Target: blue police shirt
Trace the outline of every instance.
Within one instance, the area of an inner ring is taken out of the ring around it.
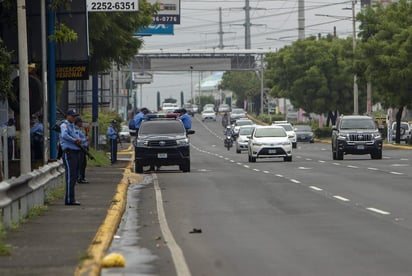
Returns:
[[[191,120],[190,115],[189,115],[186,113],[184,114],[179,117],[183,124],[186,130],[187,129],[191,129]]]
[[[134,117],[135,127],[136,129],[140,128],[141,123],[143,120],[145,116],[146,115],[142,112],[138,112],[140,113],[136,114],[135,119]]]
[[[70,121],[65,120],[60,126],[61,131],[60,134],[60,144],[62,148],[62,150],[79,150],[79,148],[76,144],[76,141],[79,137],[76,133],[75,129],[74,124],[69,122]]]
[[[81,130],[79,127],[75,126],[75,129],[76,133],[81,140],[81,145],[86,148],[89,146],[88,143],[88,142],[85,135]]]
[[[113,126],[110,125],[108,128],[106,133],[109,138],[109,139],[116,140],[117,138],[117,133]]]

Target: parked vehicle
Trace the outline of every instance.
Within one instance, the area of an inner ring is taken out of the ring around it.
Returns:
[[[131,142],[131,136],[129,128],[127,125],[122,125],[119,133],[119,138],[121,142]]]
[[[187,104],[183,104],[182,107],[182,108],[186,109],[188,115],[189,114],[190,116],[194,116],[195,113],[193,109],[193,105],[189,103],[185,103]]]

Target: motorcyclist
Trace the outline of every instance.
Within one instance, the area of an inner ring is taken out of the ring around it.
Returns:
[[[226,128],[228,126],[229,120],[227,112],[225,112],[222,118],[222,126]]]

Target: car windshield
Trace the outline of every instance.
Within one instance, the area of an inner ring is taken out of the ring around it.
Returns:
[[[243,109],[232,109],[232,113],[237,114],[243,114],[244,113]]]
[[[408,129],[408,124],[406,123],[401,123],[401,128],[406,129]],[[396,129],[396,125],[398,124],[394,123],[393,126],[394,131]]]
[[[341,122],[340,129],[375,129],[375,124],[373,120],[369,119],[343,119]]]
[[[183,124],[179,121],[166,120],[164,121],[149,121],[145,123],[142,123],[142,124],[139,130],[139,135],[161,135],[173,133],[184,133],[185,131]]]
[[[240,127],[239,134],[240,135],[249,135],[253,132],[254,128],[255,127],[242,127],[241,129]]]
[[[255,134],[254,136],[258,138],[267,137],[285,137],[286,135],[285,130],[280,128],[258,128],[260,129],[256,129]]]
[[[287,131],[293,131],[293,129],[291,125],[289,124],[275,124],[281,126]]]
[[[207,110],[203,111],[203,113],[214,113],[214,111],[212,110]]]
[[[297,130],[297,131],[306,132],[311,132],[312,130],[310,126],[306,125],[298,125],[296,126],[295,126]]]
[[[238,126],[251,125],[253,124],[253,122],[249,120],[243,120],[239,121],[236,121],[236,125]]]

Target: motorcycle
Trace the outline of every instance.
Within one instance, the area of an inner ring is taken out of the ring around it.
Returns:
[[[230,151],[230,149],[233,145],[233,139],[231,135],[226,135],[224,142],[224,144],[228,151],[229,149]]]

